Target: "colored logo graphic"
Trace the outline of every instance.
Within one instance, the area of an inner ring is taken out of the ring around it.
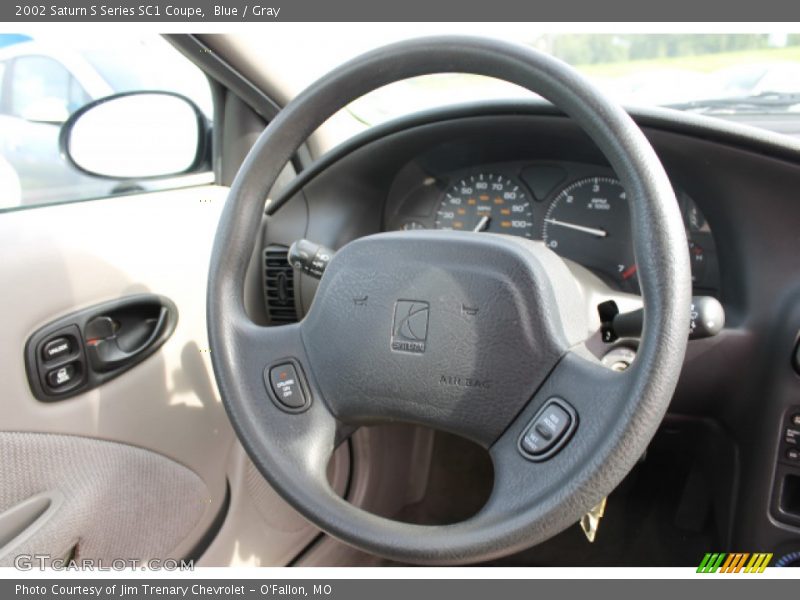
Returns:
[[[421,353],[425,351],[428,332],[429,316],[429,303],[422,301],[398,300],[395,305],[391,344],[392,350],[402,352]]]
[[[697,570],[698,573],[763,573],[768,566],[773,557],[773,553],[706,553]]]

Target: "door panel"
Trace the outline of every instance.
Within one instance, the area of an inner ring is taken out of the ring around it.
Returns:
[[[205,298],[209,258],[218,219],[228,191],[225,187],[206,186],[50,206],[0,214],[0,327],[0,565],[10,564],[19,553],[47,553],[57,558],[74,551],[76,558],[181,558],[192,554],[222,514],[226,518],[199,563],[206,567],[242,564],[279,566],[289,563],[320,532],[290,507],[268,485],[245,455],[232,430],[214,382],[206,333]],[[169,299],[178,310],[175,331],[157,351],[122,374],[89,391],[60,401],[42,402],[35,398],[27,380],[24,356],[26,342],[39,328],[82,309],[139,294],[155,294]],[[345,494],[350,474],[349,448],[344,444],[330,463],[330,481],[339,494]]]
[[[207,267],[216,224],[228,189],[208,186],[23,210],[0,215],[0,279],[3,291],[0,301],[0,411],[4,433],[0,439],[0,514],[12,508],[30,493],[61,493],[65,498],[50,528],[70,522],[70,516],[89,510],[94,525],[107,530],[103,539],[85,549],[131,558],[159,555],[182,557],[196,544],[222,507],[226,496],[226,465],[234,437],[214,383],[208,351],[205,322],[205,294]],[[123,374],[90,391],[62,401],[43,403],[34,398],[26,377],[23,350],[31,333],[61,316],[89,306],[140,293],[157,293],[170,299],[177,306],[178,320],[174,333],[159,350]],[[148,498],[172,498],[162,506],[183,502],[182,514],[161,510],[156,502],[141,505]],[[65,541],[59,538],[38,547],[40,552],[62,553]],[[121,512],[136,517],[125,525],[131,530],[121,534],[114,520]],[[138,546],[130,540],[151,534],[161,540],[154,545]],[[79,528],[69,533],[76,539],[93,535]],[[11,543],[0,554],[16,553],[20,548]],[[93,470],[99,474],[94,482],[83,475]],[[72,443],[69,435],[92,439]],[[60,435],[23,435],[19,432],[51,433]],[[79,491],[72,485],[81,479],[85,484]],[[118,442],[107,446],[94,439]],[[108,502],[124,507],[111,511]]]
[[[47,554],[54,559],[69,557],[102,559],[108,566],[116,560],[183,557],[174,554],[180,542],[188,539],[209,506],[210,491],[201,478],[185,467],[158,454],[129,445],[75,436],[34,433],[0,432],[0,482],[0,507],[7,508],[8,525],[18,527],[7,538],[8,551],[0,559],[0,566],[14,566],[14,556]]]

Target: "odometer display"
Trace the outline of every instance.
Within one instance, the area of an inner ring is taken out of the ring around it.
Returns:
[[[531,207],[529,198],[521,185],[509,178],[501,175],[488,173],[476,173],[457,180],[445,193],[436,213],[435,228],[463,231],[483,231],[516,235],[529,238],[533,237],[533,227]]]

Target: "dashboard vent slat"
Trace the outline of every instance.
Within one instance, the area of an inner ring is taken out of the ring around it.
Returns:
[[[288,248],[283,246],[271,245],[264,248],[262,264],[264,297],[267,313],[271,324],[277,325],[298,322],[298,317],[295,305],[294,288],[294,271],[287,259]]]

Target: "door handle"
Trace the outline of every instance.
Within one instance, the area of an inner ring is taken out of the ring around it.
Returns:
[[[110,371],[132,363],[158,340],[166,327],[170,311],[165,305],[158,308],[157,316],[152,316],[148,305],[126,307],[126,318],[121,322],[113,317],[105,314],[96,317],[88,322],[84,334],[89,360],[93,369],[101,372]],[[141,312],[137,316],[137,307]]]
[[[32,392],[41,401],[50,402],[65,399],[96,387],[132,368],[158,350],[175,330],[178,318],[177,308],[167,297],[151,294],[138,294],[99,304],[68,315],[46,325],[34,333],[28,341],[25,350],[26,368]]]

